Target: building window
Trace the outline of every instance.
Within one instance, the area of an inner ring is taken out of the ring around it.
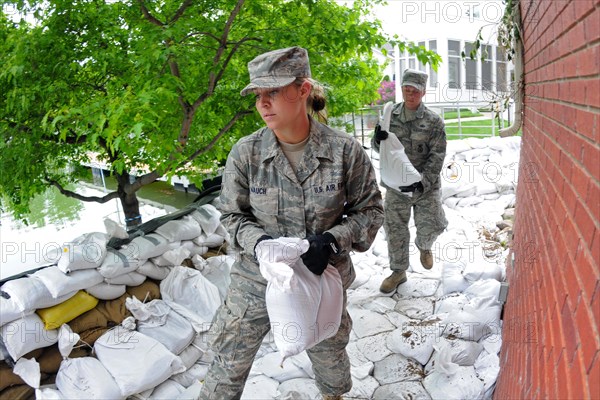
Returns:
[[[482,55],[483,59],[482,64],[482,89],[485,90],[493,91],[494,89],[493,81],[492,76],[492,63],[493,65],[492,56],[493,47],[490,45],[482,45]]]
[[[460,89],[462,84],[461,79],[461,58],[460,41],[450,40],[448,42],[448,76],[449,88]]]
[[[465,85],[466,89],[471,90],[476,90],[478,87],[477,66],[478,62],[478,58],[477,53],[472,60],[470,55],[474,48],[474,43],[465,43],[465,80]]]
[[[507,59],[505,50],[501,47],[496,47],[496,92],[507,92],[509,88],[507,84]]]
[[[429,69],[429,86],[433,88],[437,88],[438,80],[437,73],[430,64]],[[435,40],[429,40],[429,50],[432,51],[437,52],[437,41]]]

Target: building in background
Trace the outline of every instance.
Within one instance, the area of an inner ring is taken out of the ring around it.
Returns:
[[[400,82],[396,77],[401,75],[406,68],[418,69],[429,74],[429,78],[425,102],[430,103],[462,103],[466,102],[487,103],[510,96],[512,84],[511,72],[513,68],[503,48],[497,45],[497,28],[504,11],[504,4],[500,1],[390,1],[387,5],[376,7],[375,16],[382,21],[382,26],[385,32],[391,35],[397,35],[400,39],[420,45],[439,54],[443,58],[437,72],[429,65],[424,65],[413,55],[388,47],[387,58],[388,64],[385,75],[396,82],[396,101],[401,101]],[[470,59],[469,55],[474,47],[479,34],[481,45],[474,60]],[[386,57],[382,52],[377,52],[383,61]]]

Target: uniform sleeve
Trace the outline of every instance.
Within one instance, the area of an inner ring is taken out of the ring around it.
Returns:
[[[433,137],[430,143],[430,153],[424,165],[422,172],[423,177],[422,181],[425,192],[432,188],[439,187],[438,182],[440,178],[440,174],[444,161],[446,153],[446,143],[447,143],[445,130],[443,121],[440,121],[439,125],[433,130]]]
[[[372,244],[379,229],[383,223],[384,216],[381,192],[377,183],[374,169],[364,150],[357,141],[351,151],[347,153],[346,162],[346,191],[347,203],[345,209],[345,216],[339,224],[334,226],[328,230],[336,239],[342,250],[367,251]]]
[[[257,223],[255,218],[251,211],[249,196],[249,181],[248,172],[249,161],[242,158],[238,144],[234,145],[228,157],[223,175],[221,192],[220,196],[221,208],[221,221],[229,233],[234,247],[241,248],[244,252],[253,256],[255,243],[260,237],[266,234],[263,228]]]

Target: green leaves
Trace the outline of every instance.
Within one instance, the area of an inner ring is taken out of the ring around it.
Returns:
[[[175,1],[36,0],[15,3],[20,11],[35,10],[36,24],[16,24],[3,16],[0,20],[0,65],[0,128],[2,156],[0,167],[9,168],[0,177],[0,193],[9,197],[8,205],[22,207],[48,184],[47,171],[51,169],[53,178],[62,185],[72,178],[64,166],[93,156],[106,162],[113,174],[160,171],[160,175],[186,174],[191,180],[200,181],[204,175],[212,175],[223,163],[231,147],[239,138],[256,130],[263,123],[254,111],[253,103],[238,94],[248,81],[247,63],[258,54],[273,49],[298,45],[308,49],[314,77],[328,88],[328,110],[330,117],[350,112],[376,99],[382,68],[372,56],[372,48],[380,48],[390,40],[379,33],[380,24],[363,20],[374,1],[356,0],[349,7],[332,0],[256,0],[241,2],[236,0],[179,2]],[[407,48],[423,62],[428,61],[437,67],[439,56],[410,44]]]

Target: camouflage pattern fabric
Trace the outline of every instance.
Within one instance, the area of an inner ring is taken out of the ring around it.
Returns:
[[[302,158],[295,173],[280,147],[273,132],[267,128],[263,128],[239,141],[231,150],[223,176],[221,196],[221,221],[231,234],[231,246],[240,254],[232,267],[230,288],[226,302],[219,310],[211,327],[212,344],[217,356],[207,375],[201,398],[239,398],[255,355],[270,327],[265,302],[266,281],[260,274],[254,255],[254,247],[260,236],[305,238],[309,235],[330,232],[336,239],[342,250],[340,254],[331,256],[329,263],[338,269],[345,291],[355,279],[355,271],[349,254],[350,250],[367,251],[383,222],[383,210],[382,199],[372,165],[361,145],[351,136],[323,125],[310,118],[310,135]],[[351,321],[344,306],[342,326],[336,335],[312,348],[310,354],[318,386],[324,394],[343,394],[351,388],[350,368],[345,348],[348,343]]]
[[[413,165],[423,176],[422,182],[425,190],[421,193],[415,192],[413,198],[394,191],[382,181],[382,186],[386,187],[385,214],[385,228],[387,239],[391,270],[405,271],[409,265],[409,247],[410,241],[408,224],[412,207],[417,232],[415,244],[419,249],[429,250],[438,236],[446,228],[447,224],[441,202],[441,187],[440,174],[446,151],[446,136],[443,120],[422,103],[416,111],[411,113],[405,112],[403,103],[394,104],[390,125],[390,134],[395,134],[404,146],[406,154]],[[372,140],[374,150],[379,151],[379,144]]]
[[[228,293],[225,303],[220,309],[209,333],[209,345],[217,355],[206,376],[200,399],[237,399],[241,398],[246,380],[250,371],[254,358],[270,329],[270,323],[264,298],[238,289],[232,289]],[[352,325],[352,321],[346,309],[346,297],[344,294],[344,307],[340,327],[336,335],[319,343],[306,352],[312,363],[317,385],[322,394],[336,395],[348,392],[352,386],[349,357],[346,351]]]
[[[409,268],[410,236],[408,227],[412,208],[414,212],[414,219],[417,230],[415,244],[418,249],[426,250],[431,249],[434,242],[447,226],[447,221],[440,200],[440,192],[436,190],[424,194],[416,193],[411,197],[388,189],[385,200],[385,221],[384,226],[388,247],[388,252],[390,260],[390,269],[394,271],[405,271]]]

